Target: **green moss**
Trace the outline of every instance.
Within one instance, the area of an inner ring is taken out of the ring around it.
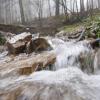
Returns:
[[[0,36],[0,45],[4,45],[6,41],[6,40],[1,34]]]
[[[83,24],[81,23],[75,23],[77,24],[68,25],[64,26],[58,29],[60,30],[64,30],[66,32],[71,33],[69,32],[74,32],[81,28],[82,26],[83,28]]]
[[[67,33],[72,33],[83,27],[85,27],[83,28],[89,27],[93,25],[93,23],[98,23],[100,27],[100,14],[95,14],[95,16],[91,17],[93,18],[89,17],[87,18],[82,20],[82,22],[75,23],[71,25],[65,25],[58,29],[59,31],[63,30]],[[100,29],[99,27],[98,34],[100,37],[99,33],[100,35]]]

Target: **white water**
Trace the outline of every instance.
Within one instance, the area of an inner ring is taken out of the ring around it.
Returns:
[[[6,87],[5,91],[16,91],[15,93],[19,92],[15,89],[19,89],[18,88],[22,89],[22,91],[17,97],[18,99],[16,100],[100,100],[100,76],[89,76],[80,71],[78,68],[72,68],[70,67],[66,69],[62,69],[55,72],[45,71],[37,72],[33,74],[28,77],[22,78],[20,78],[12,82],[8,85]],[[14,95],[13,93],[10,95]],[[1,99],[4,100],[6,99]]]
[[[69,42],[65,42],[59,39],[53,39],[52,42],[53,46],[57,56],[56,62],[54,68],[54,70],[62,69],[63,68],[67,68],[69,66],[76,66],[80,68],[81,67],[80,63],[79,58],[81,55],[86,55],[86,56],[91,54],[93,51],[87,41],[76,42],[74,41]],[[90,65],[89,67],[91,67]]]
[[[82,71],[80,65],[79,57],[81,54],[86,55],[91,54],[93,51],[89,45],[87,41],[84,41],[75,43],[75,41],[69,42],[65,42],[59,39],[51,39],[51,43],[55,53],[56,53],[57,57],[55,65],[53,66],[53,70],[58,70],[56,71],[43,71],[32,73],[31,75],[27,76],[21,76],[18,78],[13,79],[9,78],[9,79],[0,80],[1,85],[0,88],[0,93],[8,91],[8,94],[12,95],[8,98],[15,96],[16,96],[16,93],[18,92],[17,89],[21,89],[22,91],[17,96],[17,100],[100,100],[100,75],[88,75],[83,72]],[[4,96],[0,96],[0,100],[9,100],[9,99],[5,99],[5,94]],[[93,64],[96,66],[95,71],[99,70],[98,69],[96,62]],[[87,62],[86,67],[87,73],[89,73],[88,68],[88,64]],[[98,61],[97,58],[98,57],[95,57],[96,61]],[[92,68],[89,65],[90,69]],[[10,99],[12,100],[14,100],[15,99]],[[10,92],[13,91],[15,92]]]

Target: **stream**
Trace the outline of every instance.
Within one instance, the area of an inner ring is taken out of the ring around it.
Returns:
[[[7,63],[6,66],[0,66],[0,100],[100,100],[100,80],[99,61],[98,52],[94,53],[96,52],[93,50],[88,42],[89,41],[84,40],[79,42],[71,41],[67,42],[57,38],[50,38],[49,41],[53,48],[53,51],[56,55],[56,62],[51,66],[51,70],[44,70],[36,72],[34,72],[29,75],[20,75],[15,72],[9,66],[8,68],[6,67],[13,58],[7,56],[7,52],[4,52],[0,54],[0,61],[1,65]],[[16,59],[27,59],[27,54],[22,54],[18,56],[17,55]],[[16,62],[19,60],[15,60]]]

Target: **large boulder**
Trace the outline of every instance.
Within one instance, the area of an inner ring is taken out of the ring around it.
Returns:
[[[0,63],[0,70],[1,68],[0,72],[0,76],[1,74],[0,79],[2,75],[4,78],[4,76],[9,77],[10,74],[12,78],[13,74],[17,77],[17,73],[19,75],[27,75],[32,73],[36,71],[39,71],[45,69],[49,69],[49,68],[51,69],[53,64],[56,62],[56,54],[52,51],[47,51],[42,53],[36,54],[32,53],[31,55],[21,54],[20,54],[16,56],[10,55],[12,56],[6,56],[6,59],[5,57],[3,58],[2,59]]]
[[[33,40],[31,40],[31,41],[27,43],[26,50],[27,53],[32,53],[34,51],[35,52],[37,52],[40,51],[38,52],[43,51],[47,50],[47,51],[52,49],[52,48],[49,43],[45,38],[37,38]]]
[[[7,45],[9,53],[13,54],[17,54],[22,53],[25,51],[26,44],[32,39],[32,37],[31,33],[24,32],[24,33],[17,35],[13,37],[9,40],[7,41]]]

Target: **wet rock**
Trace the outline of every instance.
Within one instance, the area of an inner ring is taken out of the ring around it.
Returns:
[[[9,61],[9,64],[6,60],[6,62],[1,62],[0,65],[0,70],[1,68],[0,73],[1,77],[3,73],[4,76],[10,74],[8,73],[13,73],[11,74],[15,73],[21,75],[27,75],[32,73],[33,72],[45,69],[48,67],[48,68],[55,63],[56,59],[56,56],[54,52],[52,51],[48,52],[46,52],[39,54],[33,54],[25,57],[26,53],[24,56],[23,58],[23,56],[21,57],[20,55],[13,57],[13,60]]]
[[[26,53],[29,54],[33,52],[33,45],[32,47],[33,43],[31,39],[26,45]]]
[[[26,50],[25,49],[27,42],[31,40],[32,39],[32,35],[29,33],[25,33],[27,32],[20,34],[13,37],[9,40],[7,41],[7,45],[9,53],[13,54],[17,54],[22,53]]]
[[[98,67],[100,67],[100,48],[97,53],[97,60],[98,58],[97,63]]]
[[[96,53],[94,62],[95,74],[100,74],[100,48]]]
[[[5,47],[7,46],[0,46],[0,53],[4,52],[4,50],[5,52],[7,48]]]
[[[28,77],[22,78],[19,80],[14,81],[6,86],[5,85],[4,89],[0,89],[0,100],[100,100],[100,92],[99,94],[100,88],[100,75],[98,76],[89,76],[85,74],[78,69],[74,67],[75,68],[69,68],[68,66],[68,69],[64,69],[57,71],[52,72],[48,71],[37,72],[32,75],[31,75]]]
[[[83,53],[80,54],[78,60],[79,58],[80,65],[80,69],[84,72],[90,74],[94,74],[94,61],[95,53],[93,52],[91,52],[87,54],[81,54]]]
[[[8,50],[10,54],[15,54],[24,53],[24,52],[26,45],[25,47],[26,43],[24,42],[19,41],[14,44],[10,44],[8,41],[7,44]]]
[[[32,53],[33,51],[36,52],[40,51],[51,50],[52,48],[48,42],[45,38],[36,38],[38,39],[31,40],[31,41],[27,43],[26,50],[27,53]]]
[[[62,30],[62,31],[59,32],[55,35],[58,37],[65,36],[67,33],[66,32]]]
[[[28,75],[36,71],[40,71],[46,69],[47,69],[47,66],[50,71],[51,68],[50,67],[55,63],[56,59],[56,55],[53,53],[48,53],[50,52],[43,54],[35,56],[30,59],[30,63],[32,64],[28,64],[28,62],[27,60],[22,64],[24,65],[24,63],[28,66],[23,66],[24,67],[20,66],[22,68],[17,69],[20,71],[18,71],[20,75]],[[27,64],[26,64],[26,63],[27,63]]]
[[[90,45],[91,45],[93,49],[98,48],[100,47],[100,38],[96,39],[94,39],[90,40]]]

